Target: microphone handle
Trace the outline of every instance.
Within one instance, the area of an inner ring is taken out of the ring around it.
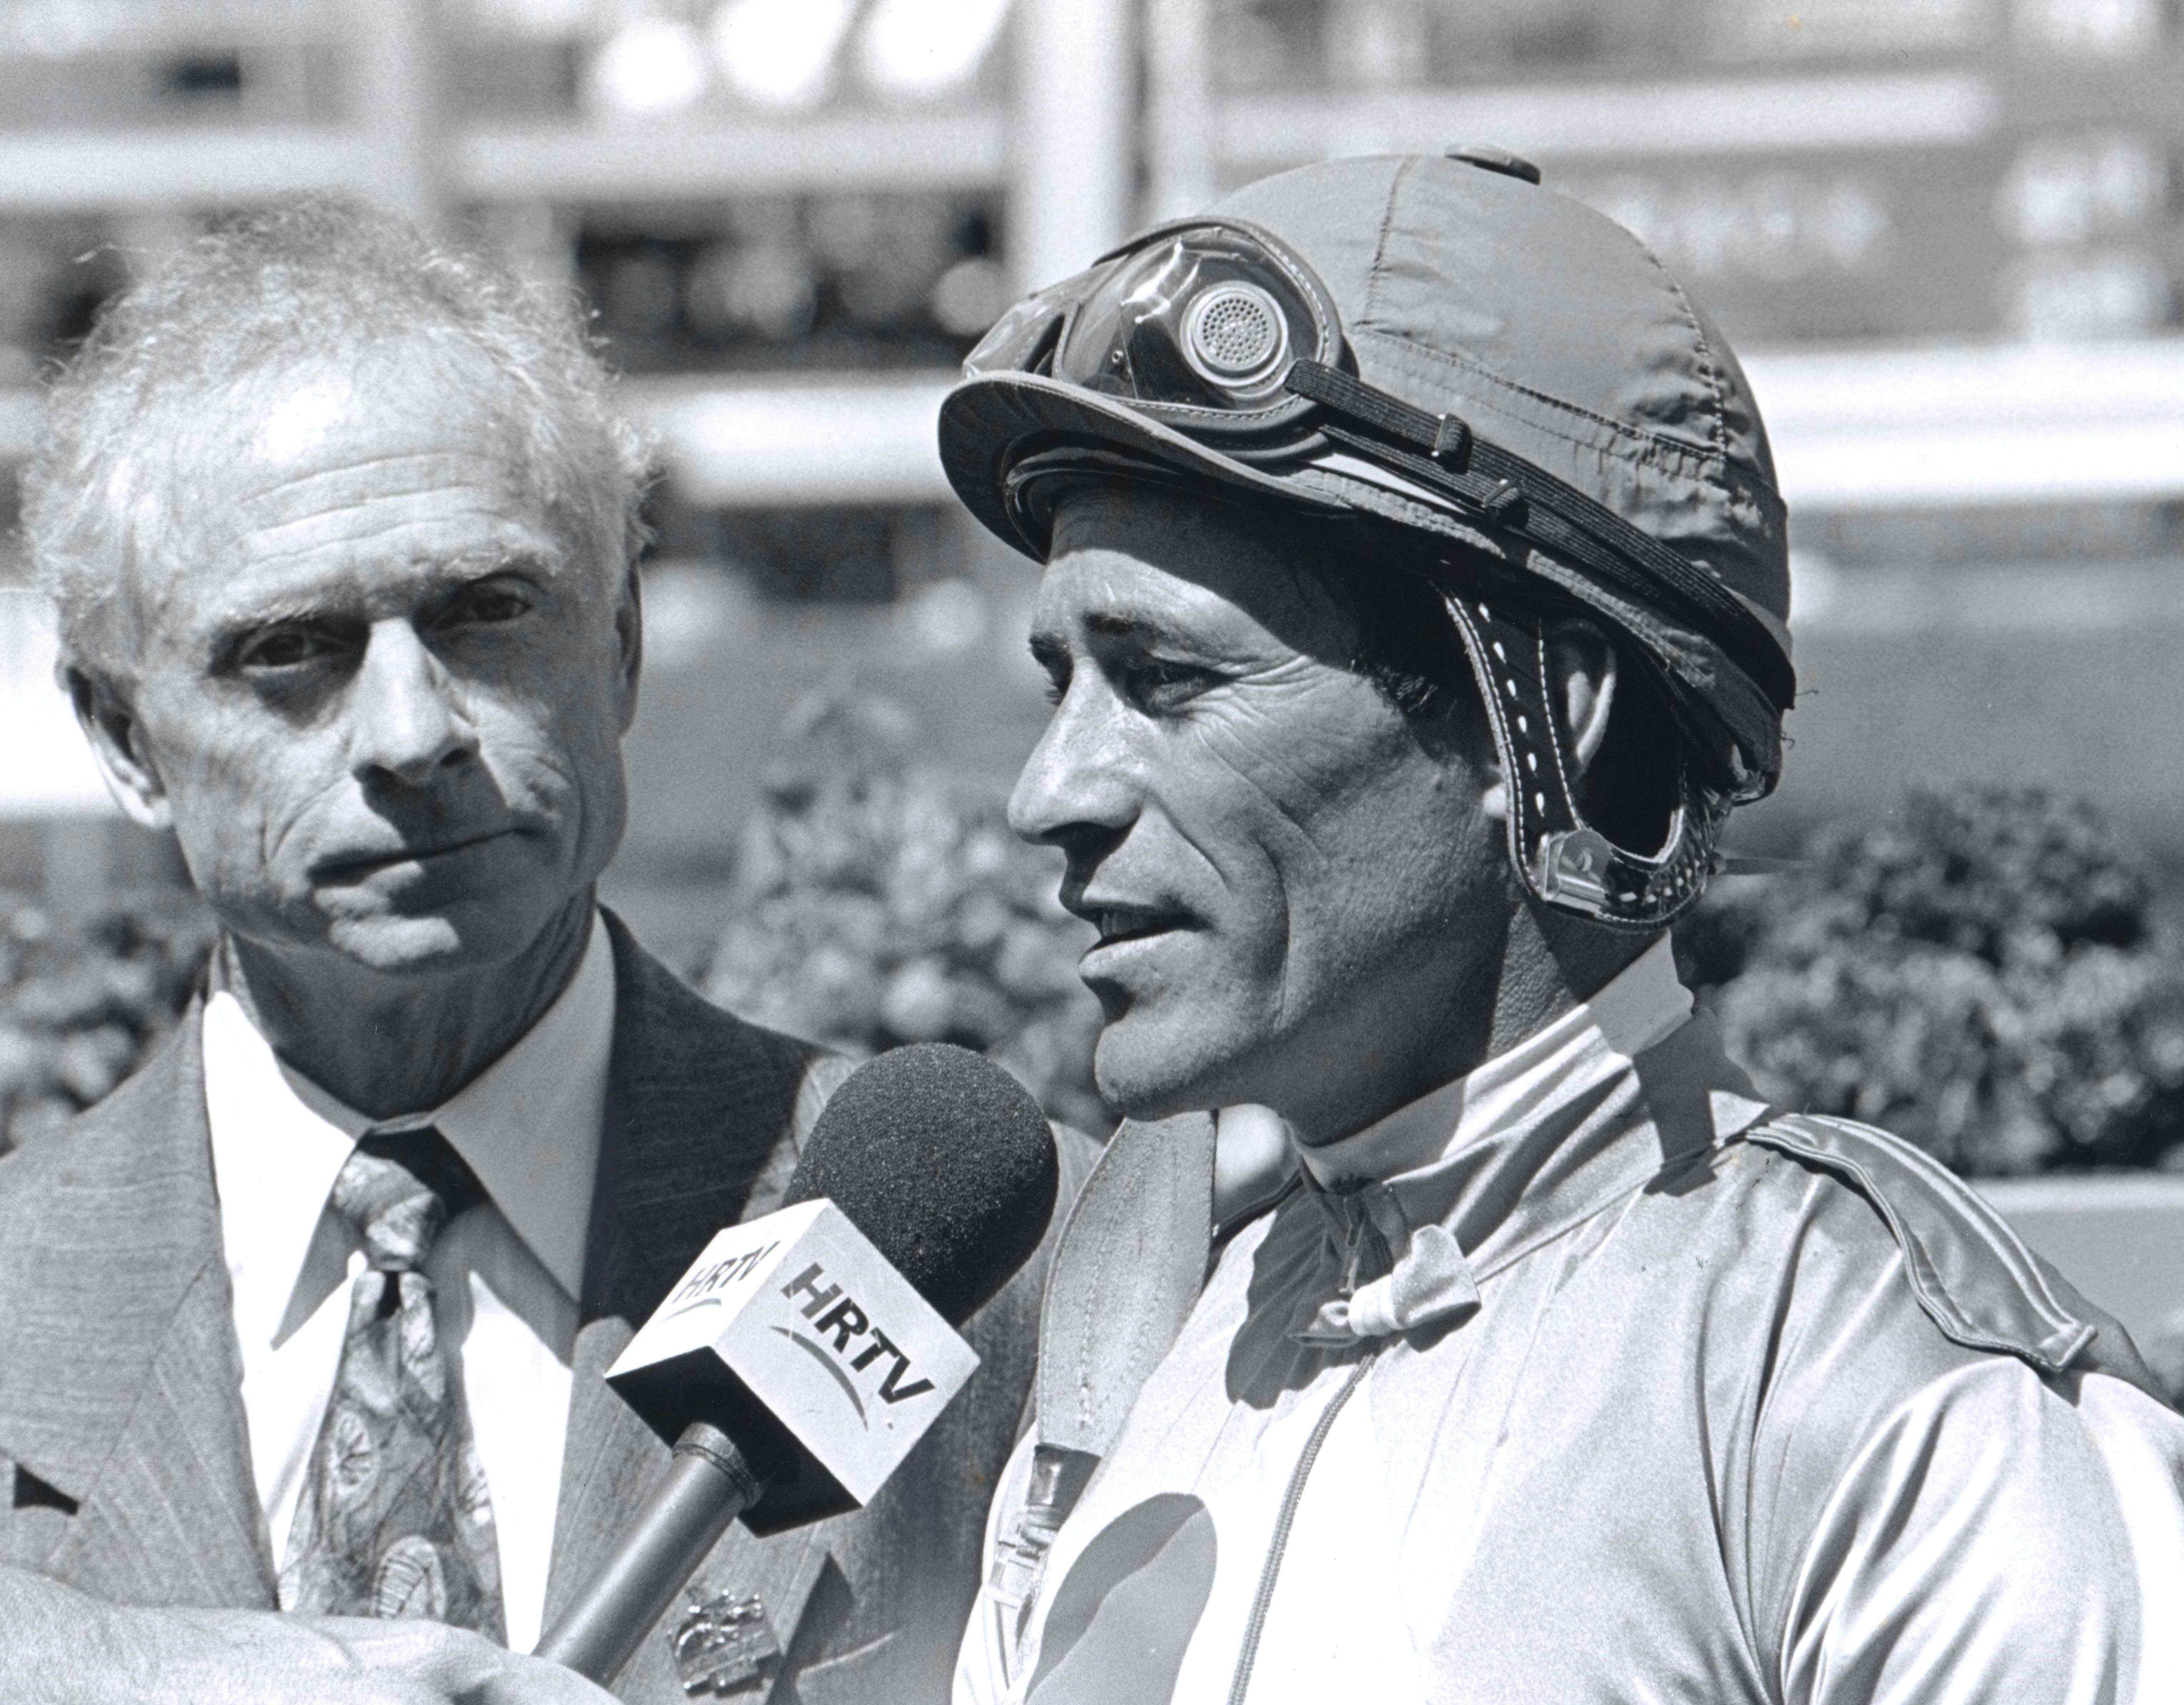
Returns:
[[[535,1655],[560,1664],[604,1686],[618,1674],[644,1635],[663,1614],[732,1522],[757,1500],[764,1487],[736,1445],[725,1433],[700,1420],[688,1426],[676,1445],[668,1475],[606,1565],[535,1648]]]

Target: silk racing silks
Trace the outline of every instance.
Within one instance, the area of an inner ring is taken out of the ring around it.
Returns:
[[[1059,1530],[1018,1549],[1038,1430],[1021,1445],[995,1499],[987,1549],[995,1567],[966,1631],[955,1686],[956,1705],[1212,1705],[1346,1700],[1459,1705],[2018,1705],[2184,1700],[2184,1421],[2132,1379],[2133,1353],[2081,1328],[1992,1214],[1919,1156],[1877,1133],[1825,1121],[1773,1122],[1676,984],[1663,945],[1554,1027],[1355,1137],[1306,1155],[1293,1189],[1223,1246],[1196,1305]]]

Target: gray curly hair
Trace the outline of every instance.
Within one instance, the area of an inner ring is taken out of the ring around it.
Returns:
[[[486,257],[430,242],[403,220],[334,198],[298,197],[221,222],[105,306],[88,340],[51,387],[46,433],[23,476],[23,532],[34,577],[57,607],[64,666],[112,666],[92,637],[131,554],[175,548],[161,527],[175,504],[174,462],[208,408],[258,379],[408,343],[441,345],[483,364],[531,495],[617,580],[647,538],[639,508],[654,467],[650,442],[615,409],[612,379],[593,349],[575,301],[528,285]]]

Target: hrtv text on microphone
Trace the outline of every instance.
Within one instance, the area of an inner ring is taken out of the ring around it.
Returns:
[[[933,1390],[933,1379],[922,1378],[906,1385],[901,1382],[911,1366],[910,1357],[873,1323],[866,1312],[854,1298],[844,1295],[842,1284],[826,1284],[823,1264],[815,1260],[781,1291],[792,1301],[802,1293],[811,1299],[801,1312],[812,1323],[814,1333],[822,1337],[832,1334],[837,1356],[846,1356],[853,1340],[869,1334],[873,1341],[847,1363],[851,1371],[862,1373],[883,1357],[892,1358],[893,1364],[881,1382],[878,1395],[890,1406]]]

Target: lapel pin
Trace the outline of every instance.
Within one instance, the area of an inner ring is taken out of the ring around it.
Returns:
[[[668,1638],[681,1685],[688,1695],[722,1697],[756,1689],[766,1684],[783,1654],[760,1597],[707,1585],[691,1588],[688,1611]]]

